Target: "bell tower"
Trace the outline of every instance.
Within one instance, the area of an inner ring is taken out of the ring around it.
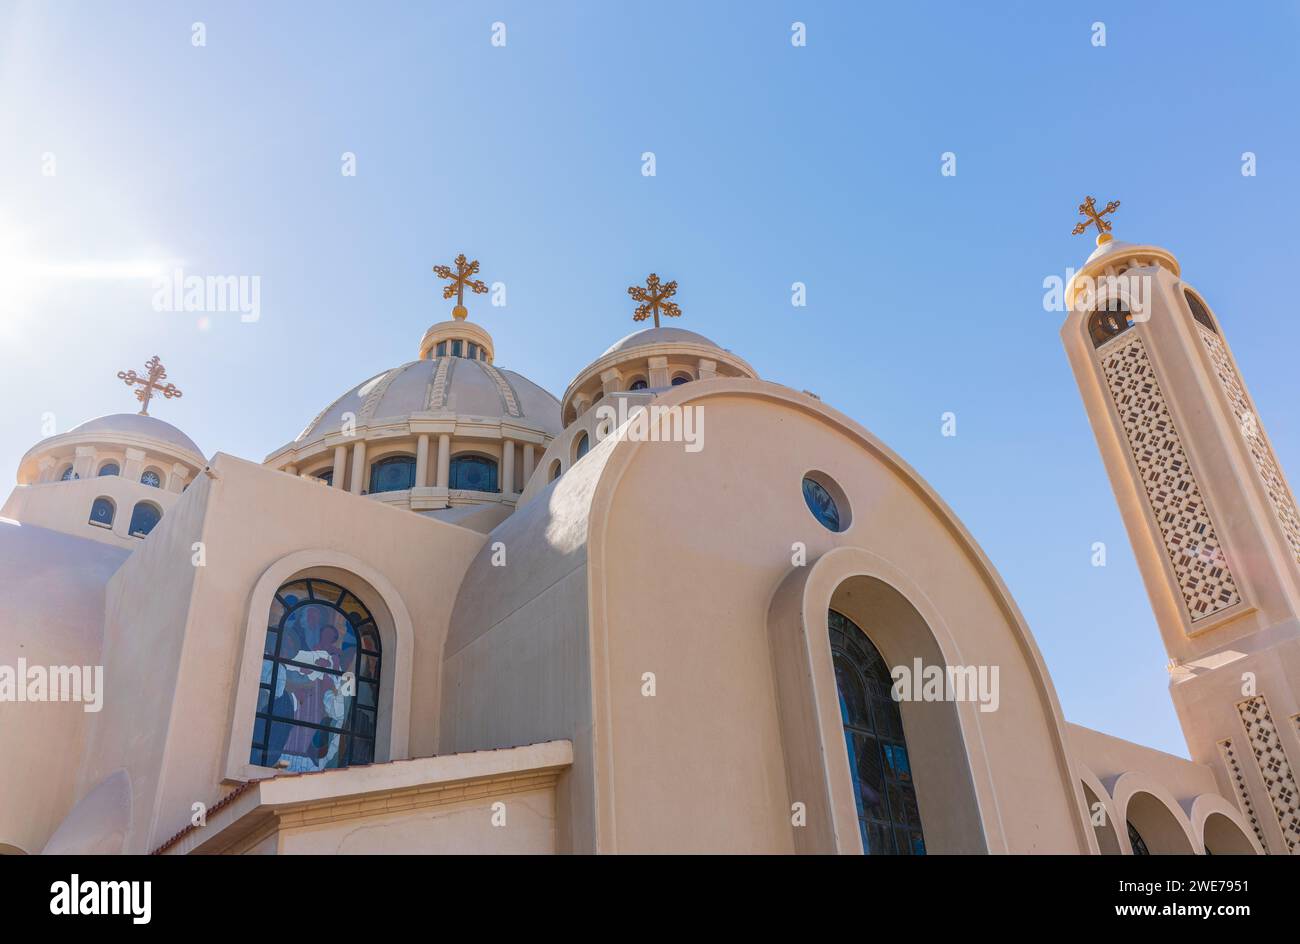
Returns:
[[[1171,693],[1193,760],[1215,768],[1225,795],[1234,797],[1264,847],[1273,854],[1300,853],[1300,521],[1295,498],[1277,460],[1226,339],[1223,326],[1201,294],[1183,279],[1177,259],[1164,248],[1115,241],[1103,216],[1119,206],[1115,201],[1099,214],[1090,197],[1079,209],[1098,230],[1097,247],[1066,288],[1067,315],[1062,337],[1170,659]]]

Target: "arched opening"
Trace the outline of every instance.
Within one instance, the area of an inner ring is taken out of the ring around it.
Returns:
[[[100,466],[96,476],[115,476],[120,474],[120,467],[116,462],[110,461]]]
[[[68,481],[77,478],[72,464],[67,464],[59,475],[59,481]]]
[[[372,463],[370,469],[369,493],[373,494],[411,489],[415,483],[416,458],[412,456],[403,454],[386,457]]]
[[[251,764],[296,772],[322,770],[371,763],[374,759],[380,695],[381,646],[379,630],[369,608],[350,590],[329,580],[311,578],[292,581],[277,590],[269,614],[250,755]]]
[[[1124,813],[1130,842],[1134,855],[1143,854],[1168,855],[1193,854],[1194,850],[1186,833],[1178,819],[1162,800],[1150,793],[1140,791],[1134,793],[1129,799]]]
[[[1236,823],[1221,813],[1211,813],[1204,822],[1203,838],[1206,854],[1215,855],[1256,855],[1256,850],[1249,838]]]
[[[334,474],[332,466],[313,472],[312,477],[318,481],[328,486],[333,485],[333,478]]]
[[[851,779],[864,854],[925,854],[925,843],[913,777],[898,704],[891,697],[892,681],[888,667],[866,634],[848,618],[832,610],[828,615],[830,644]]]
[[[162,482],[162,477],[161,472],[152,468],[148,468],[141,474],[140,483],[148,487],[161,488]]]
[[[450,464],[449,481],[451,489],[485,492],[498,492],[498,465],[495,459],[485,455],[461,453],[451,458]]]
[[[585,431],[580,433],[575,440],[573,454],[573,462],[576,462],[582,458],[588,453],[590,446],[590,442],[588,434]]]
[[[677,373],[672,377],[671,384],[673,386],[678,386],[689,382],[693,380],[692,376],[686,373]]]
[[[629,383],[628,390],[631,391],[640,391],[648,389],[648,383],[646,379],[642,377],[637,377]]]
[[[1218,335],[1218,330],[1213,319],[1204,303],[1191,291],[1184,289],[1184,295],[1194,320],[1212,332]]]
[[[1122,853],[1115,831],[1115,826],[1105,805],[1086,782],[1082,786],[1087,807],[1086,814],[1093,828],[1098,844],[1100,853],[1104,855],[1118,855]]]
[[[1098,347],[1132,327],[1134,323],[1127,305],[1119,298],[1104,299],[1088,320],[1088,329],[1094,348]]]
[[[151,502],[143,501],[136,504],[133,509],[129,529],[129,535],[136,537],[145,538],[154,528],[163,516],[160,508]]]
[[[552,461],[548,470],[547,481],[552,482],[559,478],[561,471],[561,460],[557,458]]]
[[[94,500],[88,520],[90,524],[111,529],[115,516],[115,504],[111,499],[105,496],[100,496]]]

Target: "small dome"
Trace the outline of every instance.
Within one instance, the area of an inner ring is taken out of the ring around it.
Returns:
[[[321,412],[296,438],[296,444],[314,441],[341,430],[344,413],[352,413],[359,425],[369,425],[402,419],[418,413],[452,413],[463,416],[520,420],[553,436],[561,432],[559,403],[550,393],[516,372],[499,368],[485,362],[459,357],[436,357],[412,362],[383,372],[350,389]]]
[[[611,354],[645,346],[679,343],[700,345],[717,348],[719,347],[715,342],[695,332],[675,327],[660,326],[644,329],[628,335],[611,345],[601,356],[602,358]]]
[[[204,454],[197,444],[178,428],[152,416],[135,413],[106,415],[83,422],[63,435],[68,437],[92,439],[99,435],[105,434],[154,439],[203,458]]]
[[[1121,241],[1112,239],[1096,247],[1086,261],[1091,263],[1105,256],[1121,254],[1129,250],[1137,248],[1136,244]]]

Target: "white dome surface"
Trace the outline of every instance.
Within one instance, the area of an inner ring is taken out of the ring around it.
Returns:
[[[554,396],[518,373],[466,358],[444,357],[411,362],[376,375],[349,390],[318,415],[296,438],[296,442],[312,441],[340,430],[345,412],[353,414],[358,424],[365,425],[400,419],[415,413],[453,413],[457,415],[518,420],[555,436],[562,431],[559,402]],[[446,369],[441,385],[437,383],[440,364],[445,361]]]
[[[106,415],[86,421],[68,431],[65,436],[93,438],[97,434],[115,434],[148,438],[164,442],[183,450],[191,452],[200,457],[205,455],[195,442],[175,426],[152,416],[135,413]]]
[[[611,345],[600,357],[604,357],[614,353],[651,345],[682,343],[697,344],[721,349],[716,343],[704,336],[692,331],[674,327],[661,326],[641,330],[628,335]]]
[[[1112,239],[1101,245],[1097,246],[1089,256],[1086,262],[1090,263],[1106,255],[1112,255],[1130,249],[1136,248],[1136,244],[1121,241]]]

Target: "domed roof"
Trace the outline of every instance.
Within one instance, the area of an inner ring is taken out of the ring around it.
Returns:
[[[204,453],[193,440],[175,426],[149,415],[134,413],[122,413],[102,416],[84,422],[70,430],[63,436],[93,438],[101,433],[154,439],[203,457]]]
[[[695,344],[718,348],[716,343],[704,336],[692,331],[674,327],[661,326],[644,329],[628,335],[611,345],[600,357],[604,357],[614,353],[650,345],[681,343]]]
[[[353,413],[359,426],[406,418],[416,413],[453,413],[458,415],[519,421],[554,436],[561,432],[559,403],[553,395],[516,372],[499,368],[487,362],[460,357],[438,357],[412,362],[380,373],[353,387],[323,410],[296,438],[297,443],[312,441],[341,430],[344,413]]]

